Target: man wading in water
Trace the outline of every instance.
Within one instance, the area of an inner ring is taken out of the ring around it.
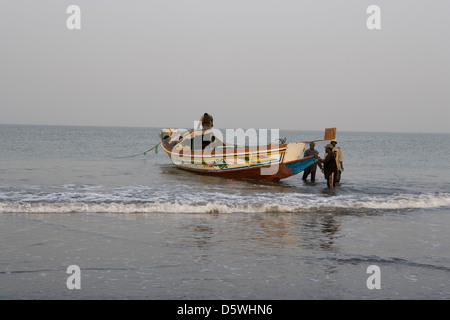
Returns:
[[[317,160],[324,164],[324,173],[325,177],[327,180],[327,184],[328,188],[334,188],[335,186],[335,178],[337,174],[337,168],[335,156],[333,152],[332,153],[333,145],[329,144],[328,143],[325,147],[325,153],[327,154],[325,159],[321,159],[318,155],[315,156]]]
[[[316,162],[304,170],[304,173],[302,179],[304,181],[306,181],[309,174],[311,174],[311,182],[315,182],[315,180],[317,165],[319,165],[320,169],[322,169],[322,165],[320,162]],[[313,155],[318,157],[319,153],[315,148],[315,144],[314,142],[310,142],[310,149],[309,149],[304,152],[304,157],[307,157]]]

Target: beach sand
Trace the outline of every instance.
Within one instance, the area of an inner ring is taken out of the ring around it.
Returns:
[[[127,214],[86,213],[58,214],[0,214],[1,236],[1,299],[244,299],[448,299],[450,295],[449,260],[448,256],[450,240],[441,216],[416,218],[408,223],[401,214],[381,215],[377,217],[364,217],[348,215],[280,214],[261,213],[249,214],[183,214],[179,213]],[[368,278],[367,267],[377,264],[381,269],[381,290],[369,290],[366,284]],[[80,289],[69,289],[66,282],[72,274],[66,272],[70,265],[80,266]],[[427,248],[418,253],[417,246]]]

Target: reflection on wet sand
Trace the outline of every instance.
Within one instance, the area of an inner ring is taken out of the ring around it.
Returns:
[[[331,253],[340,252],[337,240],[340,236],[340,219],[332,214],[321,215],[309,214],[282,214],[262,213],[258,214],[243,214],[237,215],[211,214],[191,215],[190,219],[184,219],[177,228],[179,235],[177,245],[184,247],[197,248],[207,255],[208,250],[212,251],[227,248],[232,251],[250,254],[266,254],[278,256],[290,256],[301,250],[317,250]]]
[[[340,230],[342,216],[331,214],[312,214],[296,213],[288,214],[266,213],[253,214],[193,214],[177,223],[177,241],[172,245],[190,254],[196,265],[197,271],[205,274],[199,274],[200,278],[211,276],[220,270],[227,270],[227,274],[224,279],[239,278],[249,274],[257,275],[257,270],[266,265],[268,274],[266,281],[279,281],[288,282],[297,277],[306,277],[312,280],[330,276],[337,273],[339,268],[329,257],[340,251],[338,239],[342,237]],[[282,265],[286,262],[295,260],[296,270],[287,275],[283,270],[288,266]],[[321,260],[319,267],[312,267],[311,261]],[[225,260],[217,257],[227,257]]]

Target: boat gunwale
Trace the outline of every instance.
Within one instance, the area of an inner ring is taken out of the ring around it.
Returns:
[[[282,160],[269,163],[249,165],[241,167],[233,168],[223,168],[215,169],[190,167],[185,165],[182,165],[174,163],[175,166],[186,170],[191,171],[207,173],[218,173],[223,172],[240,171],[244,171],[255,168],[263,168],[278,164],[279,165],[287,165],[308,160],[314,157],[313,155],[307,157],[293,160],[288,162],[282,162]]]
[[[234,152],[224,152],[217,150],[213,150],[205,155],[203,150],[194,150],[196,151],[188,150],[181,150],[173,151],[173,148],[167,148],[165,144],[161,143],[163,148],[167,154],[182,157],[190,158],[194,157],[201,158],[215,158],[223,156],[236,156],[262,154],[278,153],[282,153],[286,152],[287,144],[280,144],[281,147],[277,148],[272,148],[272,145],[268,145],[260,147],[259,146],[251,147],[235,147],[234,150],[238,150],[244,148],[244,151]]]

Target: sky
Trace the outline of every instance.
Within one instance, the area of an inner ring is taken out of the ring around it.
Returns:
[[[450,133],[450,0],[367,1],[363,0],[136,0],[69,0],[0,0],[0,124],[80,125],[191,128],[204,112],[212,113],[216,128],[315,130],[334,127],[339,131],[409,132]],[[380,7],[380,29],[368,29],[367,22],[373,15],[366,10],[371,4]],[[69,29],[66,22],[74,17],[66,10],[71,4],[80,7],[80,29]]]

